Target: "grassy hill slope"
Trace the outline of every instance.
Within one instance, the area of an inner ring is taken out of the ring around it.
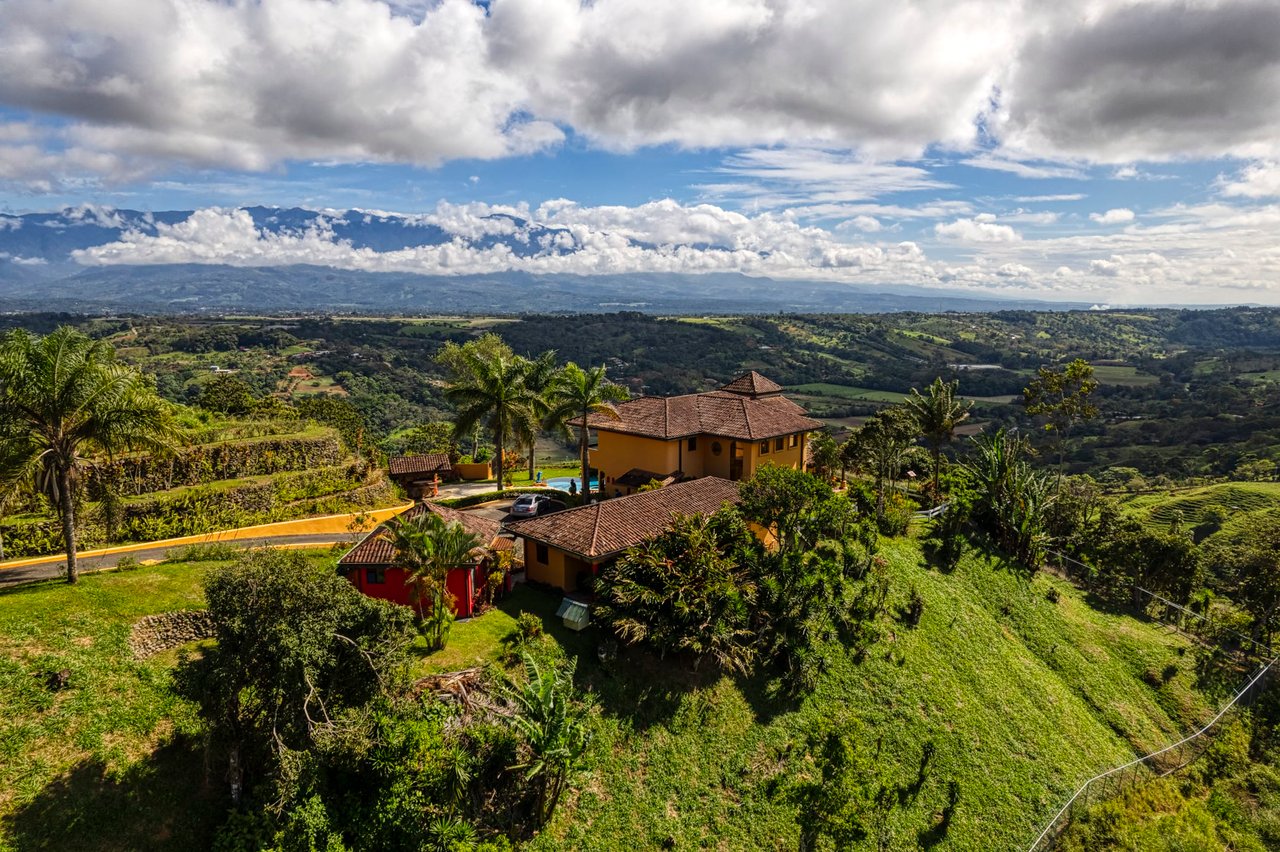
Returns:
[[[893,848],[915,848],[917,832],[927,829],[944,802],[945,781],[959,782],[961,803],[948,832],[933,848],[959,850],[1009,849],[1026,842],[1080,781],[1099,769],[1164,743],[1207,712],[1207,700],[1193,689],[1192,660],[1184,641],[1158,626],[1096,612],[1065,584],[1042,576],[1030,583],[979,558],[969,558],[950,576],[923,570],[915,542],[900,539],[885,549],[899,602],[916,586],[925,601],[924,616],[915,630],[898,624],[865,662],[855,663],[842,648],[830,648],[830,669],[815,692],[794,707],[778,706],[764,698],[761,684],[724,678],[701,684],[657,664],[637,678],[603,672],[587,659],[580,663],[583,679],[597,691],[605,713],[596,747],[597,769],[575,807],[564,811],[533,848],[701,848],[741,849],[795,848],[797,836],[792,809],[770,794],[783,774],[802,768],[793,748],[822,721],[861,722],[871,750],[903,781],[912,777],[925,741],[937,744],[937,780],[892,821]],[[1046,599],[1050,587],[1059,591],[1057,604]]]
[[[806,767],[800,750],[808,733],[826,721],[844,729],[860,724],[866,751],[896,779],[913,777],[925,741],[937,744],[936,777],[890,823],[893,849],[913,847],[944,805],[946,781],[957,781],[961,800],[946,835],[926,837],[934,850],[1004,850],[1024,844],[1084,776],[1161,743],[1206,714],[1210,702],[1193,688],[1193,658],[1182,639],[1158,626],[1092,610],[1066,583],[1044,576],[1029,581],[973,554],[951,575],[924,569],[916,541],[901,539],[883,546],[897,607],[917,588],[926,606],[916,629],[894,621],[866,660],[856,663],[843,647],[828,647],[828,670],[813,693],[793,703],[772,700],[761,681],[733,679],[631,654],[601,666],[591,636],[567,633],[553,616],[558,597],[523,589],[499,611],[456,626],[450,648],[438,661],[456,668],[498,653],[498,639],[520,608],[535,612],[579,663],[579,680],[599,706],[590,774],[531,849],[796,848],[795,811],[777,795],[782,781]],[[171,696],[168,681],[175,652],[142,662],[131,660],[125,642],[131,622],[147,613],[201,605],[198,581],[208,563],[182,563],[86,577],[77,589],[53,584],[0,593],[0,848],[207,849],[209,827],[222,811],[217,778],[206,778],[199,749],[179,734],[199,730],[189,706]],[[51,694],[42,684],[44,672],[70,670],[70,689]]]

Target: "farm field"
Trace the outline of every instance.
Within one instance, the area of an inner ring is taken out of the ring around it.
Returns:
[[[1160,380],[1156,376],[1140,372],[1136,367],[1119,365],[1098,365],[1093,367],[1095,379],[1102,385],[1116,385],[1130,387],[1139,387],[1157,384]]]

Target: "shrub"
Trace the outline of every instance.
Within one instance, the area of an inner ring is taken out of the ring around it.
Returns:
[[[905,622],[912,627],[917,627],[924,611],[925,604],[924,600],[917,588],[913,587],[911,591],[911,595],[903,613]]]

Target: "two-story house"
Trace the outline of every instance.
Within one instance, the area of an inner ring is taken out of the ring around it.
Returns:
[[[667,482],[711,476],[736,481],[750,477],[760,465],[773,464],[795,468],[803,467],[807,434],[824,424],[808,416],[803,408],[782,395],[784,388],[753,370],[714,391],[670,397],[642,397],[618,404],[618,420],[602,414],[590,415],[587,425],[598,434],[598,444],[590,456],[591,465],[601,474],[600,492],[609,497],[629,495],[650,481]]]

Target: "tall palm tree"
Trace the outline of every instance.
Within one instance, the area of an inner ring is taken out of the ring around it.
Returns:
[[[581,418],[582,423],[579,433],[579,452],[581,467],[583,503],[590,497],[589,438],[588,420],[591,414],[599,414],[614,419],[620,419],[620,415],[614,404],[629,399],[629,393],[625,388],[607,381],[604,365],[584,369],[570,361],[562,370],[555,394],[556,404],[548,416],[552,421],[566,422],[571,418]]]
[[[468,432],[478,425],[483,425],[492,434],[495,445],[496,476],[500,489],[504,480],[504,451],[507,442],[536,428],[537,417],[534,408],[533,397],[526,383],[527,370],[524,359],[496,352],[488,353],[461,347],[458,352],[455,379],[445,390],[445,397],[457,410],[455,426],[459,435]]]
[[[75,482],[88,457],[138,450],[162,451],[171,448],[177,436],[168,407],[141,373],[116,361],[114,349],[104,341],[94,341],[71,327],[62,327],[41,339],[19,329],[0,339],[0,470],[9,483],[32,476],[61,516],[67,559],[67,581],[74,584],[78,578],[76,551]]]
[[[553,410],[553,396],[559,373],[556,363],[556,351],[548,350],[533,358],[524,360],[526,370],[525,384],[531,395],[530,404],[536,419],[533,429],[520,437],[528,446],[528,472],[530,481],[534,479],[536,463],[536,441],[541,430],[555,431],[561,424],[549,422],[548,416]]]
[[[408,583],[413,590],[420,607],[429,600],[430,608],[424,615],[423,624],[429,645],[435,650],[445,647],[453,618],[447,587],[447,576],[450,569],[474,564],[476,550],[486,543],[457,522],[447,522],[433,512],[427,511],[410,520],[398,518],[388,525],[397,564],[409,571]]]
[[[914,420],[916,428],[930,448],[933,470],[933,495],[935,500],[941,500],[940,481],[942,447],[954,439],[956,428],[970,416],[971,402],[957,400],[958,380],[946,383],[938,376],[930,386],[927,397],[913,387],[909,396],[904,400],[904,404]]]

